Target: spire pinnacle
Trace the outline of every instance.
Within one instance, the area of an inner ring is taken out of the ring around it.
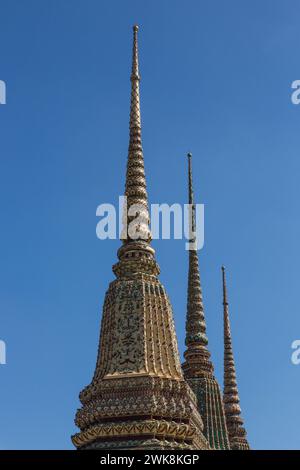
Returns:
[[[223,288],[223,305],[228,305],[227,298],[227,291],[226,282],[225,267],[223,264],[221,268],[222,272]]]
[[[193,191],[192,172],[192,155],[190,152],[187,154],[188,160],[188,198],[190,206],[190,212],[191,210],[189,224],[190,241],[195,241],[196,222],[195,217],[194,193]]]
[[[134,25],[133,28],[133,46],[132,63],[132,67],[131,80],[140,80],[139,70],[138,51],[138,41],[137,36],[139,28],[138,25]]]
[[[184,356],[186,361],[183,366],[186,371],[186,376],[190,373],[194,375],[209,374],[213,374],[213,366],[210,360],[210,354],[207,348],[208,340],[206,334],[206,324],[205,320],[201,286],[199,268],[198,255],[195,243],[192,243],[189,252],[188,296],[187,303],[186,336],[185,342],[187,347]],[[190,241],[196,242],[196,223],[192,175],[192,154],[188,152],[188,195],[190,207],[189,225]]]
[[[250,448],[246,436],[246,432],[243,426],[243,421],[241,417],[241,413],[240,402],[237,384],[235,366],[232,345],[230,325],[228,300],[227,296],[226,275],[224,266],[222,266],[223,301],[224,315],[224,391],[223,398],[228,432],[231,449],[236,450],[246,450]]]
[[[132,249],[133,245],[140,250],[142,246],[147,251],[155,251],[148,246],[151,239],[151,235],[149,226],[150,220],[149,215],[143,152],[142,146],[141,125],[140,100],[140,93],[139,86],[140,80],[138,50],[138,25],[133,25],[133,34],[132,65],[130,80],[131,84],[130,118],[129,123],[129,143],[126,178],[125,189],[125,195],[127,198],[127,207],[124,206],[122,239],[124,244],[119,251],[119,258],[126,252],[128,248]],[[130,223],[134,221],[134,228]]]

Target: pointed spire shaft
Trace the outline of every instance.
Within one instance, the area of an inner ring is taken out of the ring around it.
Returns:
[[[188,160],[188,194],[190,209],[189,230],[190,236],[190,240],[193,240],[195,237],[195,230],[196,226],[195,213],[194,194],[193,190],[192,171],[192,155],[193,154],[189,153],[187,154]]]
[[[241,413],[240,402],[237,384],[234,358],[233,354],[231,334],[229,315],[229,309],[227,292],[225,268],[226,267],[222,266],[223,301],[224,317],[224,392],[223,397],[226,419],[227,426],[231,448],[237,450],[246,450],[250,448],[246,436],[246,432],[243,426],[243,421],[241,417]]]
[[[239,402],[238,392],[236,378],[235,365],[233,355],[231,335],[229,316],[229,310],[227,296],[227,290],[226,281],[225,268],[226,267],[222,266],[222,273],[223,295],[224,321],[224,387],[224,395],[227,394],[227,398],[229,398],[229,393],[232,399],[233,397],[238,405]],[[240,409],[239,412],[240,415]]]
[[[155,250],[150,246],[151,234],[149,226],[150,222],[143,152],[142,146],[141,125],[140,100],[140,92],[139,87],[140,81],[138,47],[138,26],[134,25],[133,30],[132,65],[130,78],[131,82],[130,116],[129,123],[129,142],[125,189],[125,193],[126,203],[123,209],[123,226],[121,236],[123,243],[118,252],[119,261],[113,266],[113,271],[117,277],[130,277],[137,271],[137,263],[132,263],[132,259],[139,259],[139,264],[138,269],[146,274],[158,275],[160,271],[159,267],[155,260]]]
[[[206,325],[203,305],[198,258],[196,234],[196,216],[192,177],[192,156],[189,152],[188,157],[188,189],[189,211],[189,262],[188,285],[187,313],[186,322],[186,338],[185,342],[187,347],[184,353],[185,362],[182,365],[185,378],[197,397],[198,403],[198,407],[204,423],[204,433],[212,449],[230,449],[222,396],[219,385],[213,374],[214,371],[213,366],[207,346],[208,342],[206,334]]]
[[[189,220],[189,238],[192,243],[190,247],[189,254],[188,294],[187,307],[186,332],[186,338],[185,342],[187,349],[184,354],[186,361],[183,367],[189,375],[188,368],[191,374],[213,374],[213,367],[210,359],[210,354],[207,348],[208,340],[206,334],[206,325],[204,313],[201,284],[200,279],[198,256],[196,245],[196,226],[195,209],[193,188],[192,175],[192,155],[188,152],[188,195],[190,207]]]
[[[133,39],[132,62],[132,66],[131,75],[130,79],[132,84],[131,96],[130,119],[130,129],[137,128],[141,129],[140,105],[139,86],[140,79],[139,68],[138,45],[138,40],[137,36],[139,27],[136,24],[133,28]]]
[[[123,241],[125,244],[133,240],[142,240],[149,242],[151,238],[149,227],[149,217],[148,202],[142,145],[141,126],[140,101],[140,96],[139,85],[140,81],[138,51],[138,41],[137,37],[138,27],[136,24],[133,28],[133,48],[132,57],[131,86],[130,120],[129,127],[130,134],[129,139],[129,144],[125,191],[125,195],[127,198],[127,206],[124,210],[123,222],[125,226],[125,234],[128,234],[128,239]],[[139,223],[134,236],[128,231],[130,222],[135,219],[138,214],[140,218]],[[134,207],[138,209],[129,215],[127,211]],[[124,231],[122,236],[124,238]]]

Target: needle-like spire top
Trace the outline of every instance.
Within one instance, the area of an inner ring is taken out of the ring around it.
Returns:
[[[195,215],[194,194],[193,190],[192,173],[192,155],[190,152],[187,154],[188,160],[188,195],[191,213],[191,216],[189,222],[190,242],[192,240],[196,241],[195,240],[195,236],[196,224]]]

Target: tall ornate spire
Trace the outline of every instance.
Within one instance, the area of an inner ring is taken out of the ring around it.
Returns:
[[[148,205],[148,201],[142,144],[141,127],[140,96],[140,91],[139,87],[140,81],[138,47],[138,26],[134,24],[133,29],[132,65],[130,78],[131,82],[130,117],[129,122],[129,143],[127,165],[125,188],[125,196],[127,200],[123,212],[123,228],[122,233],[123,245],[118,251],[118,257],[120,261],[113,266],[113,270],[116,276],[126,272],[131,273],[132,269],[136,269],[137,259],[133,265],[131,259],[140,257],[138,269],[142,272],[155,275],[159,274],[160,270],[154,258],[155,250],[150,246],[151,236],[149,225],[150,221]]]
[[[142,145],[141,128],[140,97],[139,85],[140,81],[138,51],[138,41],[137,37],[138,31],[138,25],[133,26],[133,50],[132,57],[131,86],[130,120],[129,127],[130,132],[125,192],[127,199],[127,208],[125,207],[126,214],[124,214],[123,221],[125,225],[123,229],[123,236],[127,234],[127,238],[124,240],[125,244],[132,240],[142,240],[149,242],[151,237],[149,226],[149,217],[148,202]],[[139,223],[135,224],[135,228],[130,231],[130,223],[139,215]],[[131,207],[132,213],[128,216],[128,211]]]
[[[189,208],[189,237],[190,241],[189,260],[188,288],[187,305],[186,334],[186,342],[187,349],[184,355],[186,360],[185,367],[185,372],[190,366],[193,374],[213,374],[213,366],[210,360],[210,354],[207,348],[208,340],[206,334],[206,324],[205,320],[199,270],[198,255],[196,245],[196,223],[194,197],[192,179],[192,154],[188,152],[188,186]]]
[[[234,450],[249,450],[249,445],[246,437],[246,433],[241,416],[241,411],[236,376],[232,345],[229,316],[229,311],[227,295],[225,268],[226,267],[222,266],[223,296],[224,318],[224,393],[223,397],[225,410],[226,419],[231,449]]]
[[[219,449],[228,449],[229,445],[223,405],[220,388],[213,374],[213,367],[207,346],[208,344],[200,278],[197,248],[196,243],[196,224],[195,209],[192,178],[192,156],[189,152],[188,157],[188,187],[189,207],[190,211],[189,216],[189,236],[190,242],[188,283],[187,306],[186,329],[186,338],[185,343],[187,348],[184,354],[185,361],[182,366],[184,373],[186,379],[197,396],[199,409],[201,415],[204,422],[204,434],[209,441],[212,448]]]
[[[116,278],[110,285],[105,297],[101,327],[98,355],[95,371],[92,381],[80,394],[81,407],[77,412],[75,421],[80,430],[72,439],[75,447],[85,449],[206,449],[210,446],[202,433],[203,425],[202,420],[197,408],[196,397],[184,380],[181,367],[171,305],[165,290],[158,278],[159,269],[154,256],[154,251],[149,242],[148,207],[141,140],[140,108],[139,99],[139,76],[137,46],[137,26],[134,27],[131,103],[130,114],[130,137],[125,192],[128,198],[128,210],[135,204],[141,205],[138,210],[139,216],[144,213],[144,219],[139,221],[137,233],[132,234],[128,225],[129,236],[118,251],[119,260],[113,267]],[[136,214],[124,212],[124,219],[130,224]]]

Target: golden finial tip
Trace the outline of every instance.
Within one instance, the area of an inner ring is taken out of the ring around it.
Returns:
[[[139,27],[138,25],[134,25],[133,27],[133,31],[136,32],[138,31]]]

